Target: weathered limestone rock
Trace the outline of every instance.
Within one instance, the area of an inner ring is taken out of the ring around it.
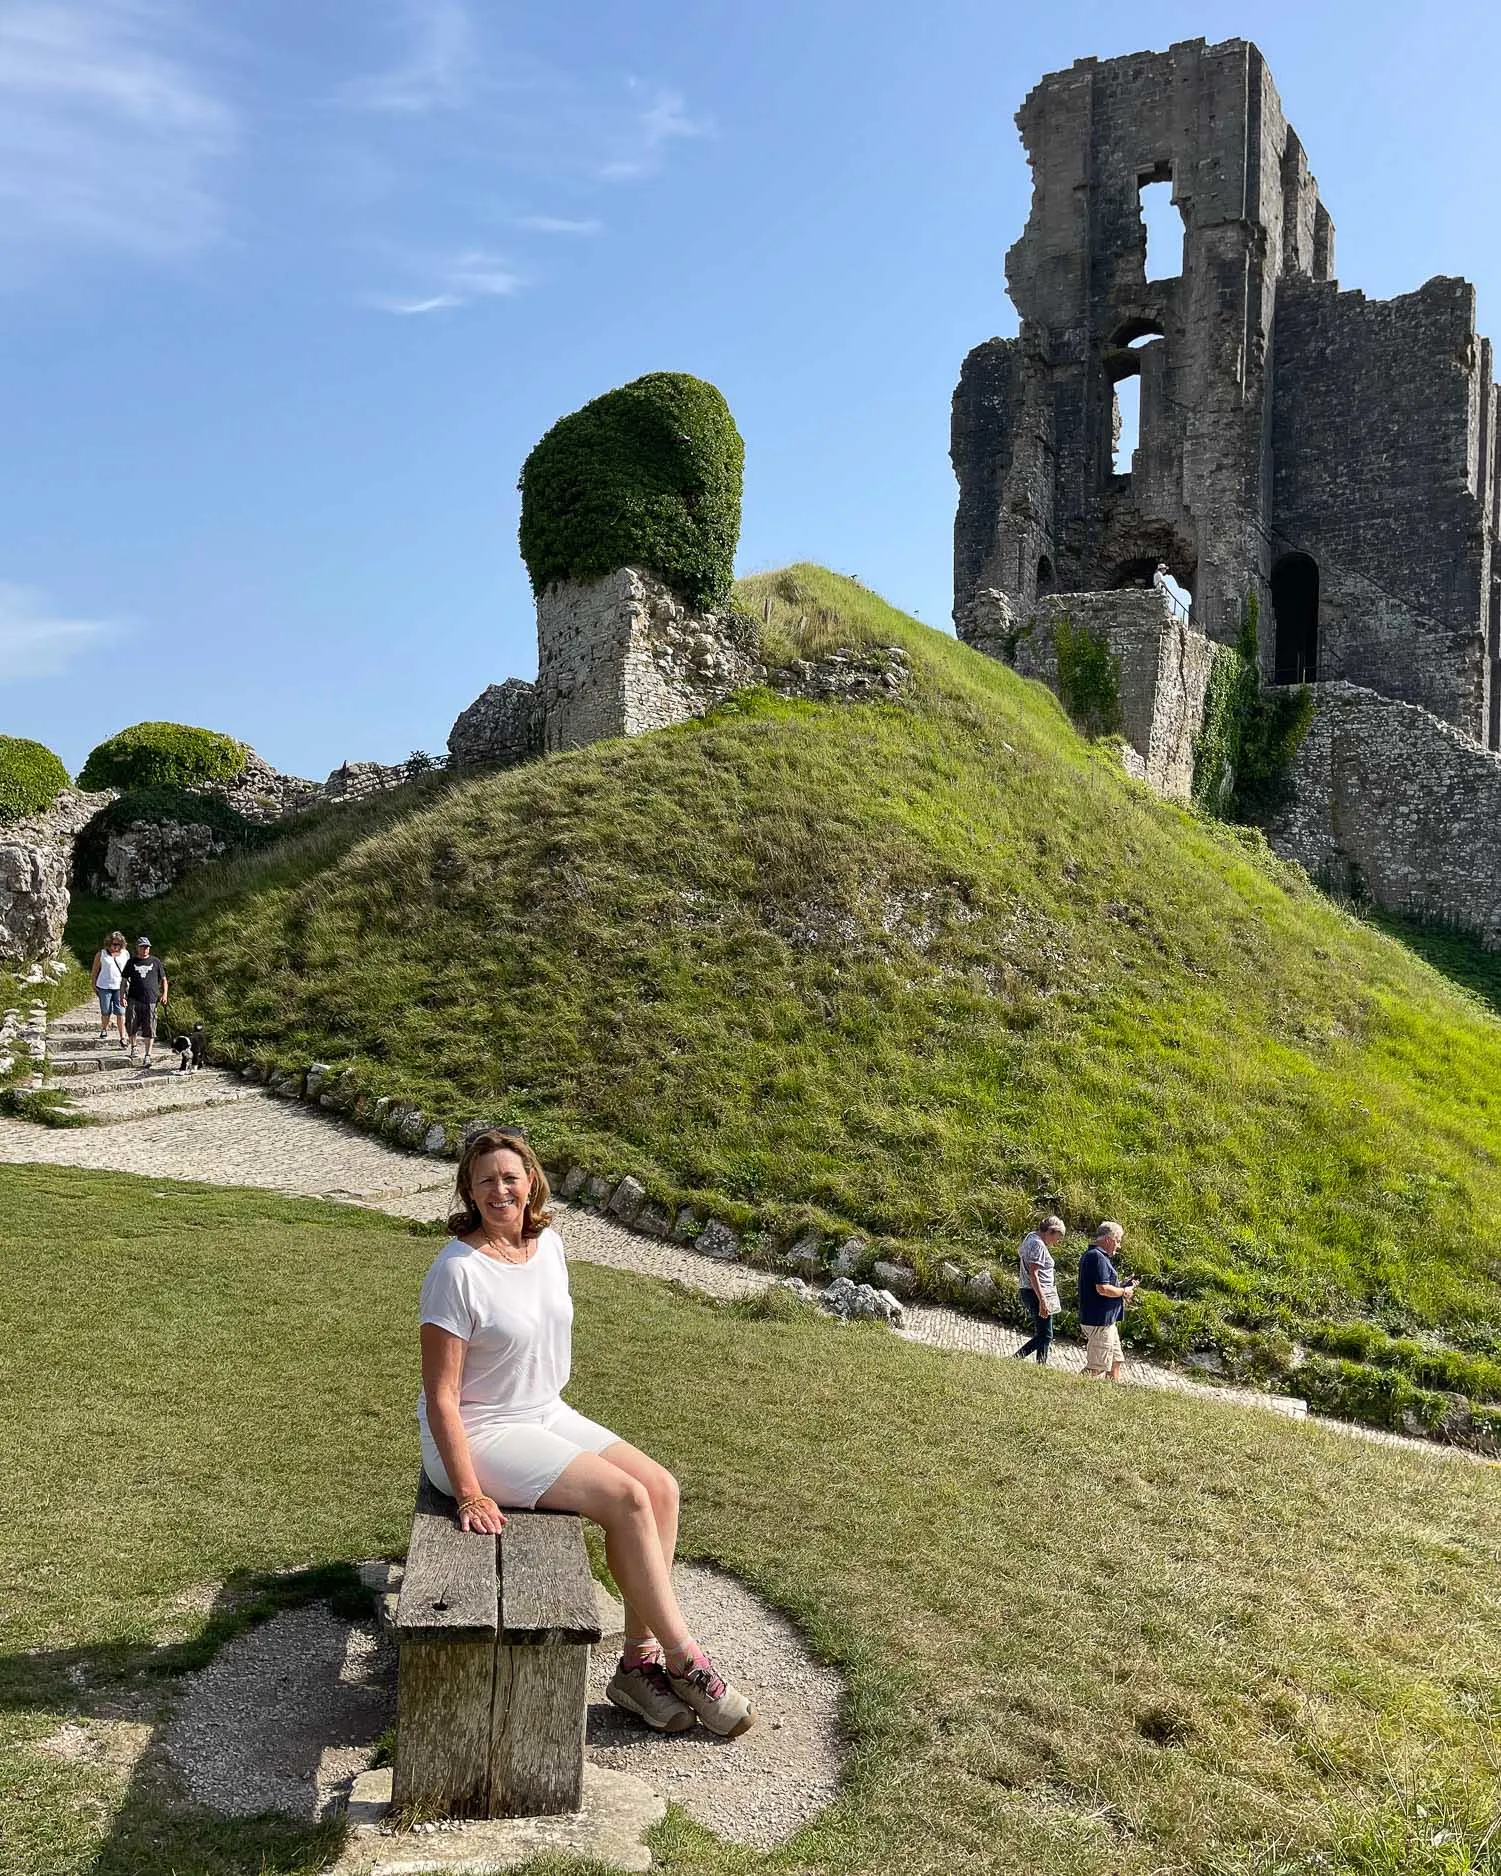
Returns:
[[[503,683],[490,685],[456,720],[447,740],[449,765],[455,767],[484,764],[513,765],[539,752],[542,742],[541,708],[536,685],[512,677]]]
[[[230,843],[220,830],[206,823],[172,820],[137,820],[108,834],[103,861],[89,883],[106,900],[121,902],[147,901],[171,890],[184,875],[227,852]]]
[[[30,964],[53,958],[59,949],[68,912],[74,841],[83,827],[112,797],[108,792],[91,794],[66,789],[47,812],[0,828],[0,963]]]
[[[710,1218],[695,1241],[695,1248],[703,1254],[724,1261],[734,1261],[739,1257],[740,1245],[739,1237],[721,1220]]]
[[[860,1269],[868,1254],[868,1247],[865,1241],[856,1236],[842,1243],[835,1252],[831,1263],[835,1276],[851,1277]]]
[[[917,1295],[918,1283],[915,1271],[908,1266],[884,1260],[877,1260],[872,1264],[871,1275],[873,1287],[890,1293],[896,1298],[906,1300]]]
[[[621,1181],[610,1198],[608,1205],[609,1212],[627,1225],[634,1223],[646,1202],[646,1190],[633,1176],[627,1175]]]
[[[730,615],[695,612],[653,575],[627,566],[593,582],[560,581],[537,598],[539,669],[537,684],[547,751],[577,748],[607,737],[639,734],[695,717],[754,679],[757,669],[741,625]]]

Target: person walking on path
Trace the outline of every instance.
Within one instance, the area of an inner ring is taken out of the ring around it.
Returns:
[[[671,1575],[679,1513],[678,1483],[663,1466],[562,1400],[570,1376],[573,1309],[562,1242],[549,1217],[547,1176],[524,1138],[493,1129],[471,1141],[460,1162],[449,1227],[453,1234],[423,1278],[419,1312],[423,1389],[417,1405],[424,1470],[435,1487],[457,1499],[460,1529],[495,1535],[506,1523],[502,1506],[576,1512],[603,1526],[607,1561],[625,1602],[625,1647],[605,1696],[658,1731],[676,1733],[702,1723],[718,1736],[736,1738],[755,1722],[751,1701],[723,1679],[691,1633],[675,1596]]]
[[[120,1049],[127,1048],[123,1000],[121,992],[122,974],[128,963],[127,942],[123,932],[116,930],[109,933],[93,960],[91,979],[99,1002],[101,1025],[98,1039],[103,1042],[108,1036],[111,1016],[116,1022]]]
[[[122,989],[125,1000],[125,1027],[130,1040],[130,1059],[135,1061],[135,1044],[138,1037],[144,1040],[143,1069],[152,1067],[152,1048],[155,1035],[157,1007],[167,1005],[169,985],[162,961],[151,954],[151,939],[143,934],[137,939],[135,954],[126,965],[122,975]]]
[[[1118,1325],[1127,1303],[1135,1296],[1137,1284],[1122,1284],[1113,1259],[1123,1241],[1123,1227],[1114,1221],[1103,1221],[1080,1261],[1078,1277],[1080,1319],[1086,1342],[1086,1375],[1120,1384],[1124,1379],[1124,1355]]]
[[[1046,1365],[1053,1338],[1055,1317],[1060,1307],[1053,1249],[1067,1235],[1064,1220],[1050,1214],[1037,1230],[1026,1235],[1019,1248],[1018,1259],[1022,1301],[1030,1317],[1033,1333],[1015,1353],[1021,1360],[1034,1354],[1038,1365]]]

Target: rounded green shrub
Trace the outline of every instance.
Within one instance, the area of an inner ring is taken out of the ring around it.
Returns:
[[[591,580],[628,565],[652,572],[694,606],[715,605],[729,596],[740,522],[744,445],[724,398],[714,385],[682,373],[652,373],[605,394],[557,422],[533,449],[522,468],[520,546],[536,594],[565,579]]]
[[[105,740],[90,753],[80,774],[80,784],[88,789],[186,786],[230,779],[244,768],[248,746],[225,735],[197,727],[150,720],[133,726]]]
[[[69,782],[68,773],[59,758],[43,744],[30,739],[0,735],[0,826],[46,811]]]

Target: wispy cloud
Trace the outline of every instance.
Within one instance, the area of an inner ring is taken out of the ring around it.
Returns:
[[[414,278],[420,274],[424,279],[424,290],[405,293],[384,293],[369,296],[368,303],[377,310],[406,318],[455,310],[480,300],[512,297],[530,284],[529,277],[502,257],[479,249],[472,249],[445,259],[423,261],[410,257],[405,268]]]
[[[56,675],[68,667],[76,657],[90,648],[109,629],[105,622],[58,617],[42,594],[20,585],[0,581],[0,681]]]
[[[637,180],[655,173],[661,166],[669,146],[676,141],[701,137],[709,133],[708,123],[689,117],[684,97],[676,90],[659,88],[645,107],[632,112],[624,125],[610,138],[614,147],[597,171],[600,179],[611,182]]]
[[[594,236],[603,232],[604,225],[601,220],[593,218],[573,219],[542,215],[527,215],[513,218],[512,225],[522,231],[541,234],[567,236]]]
[[[399,27],[408,44],[406,54],[396,66],[384,72],[349,80],[338,92],[339,102],[358,109],[409,115],[460,108],[468,99],[479,70],[478,34],[468,8],[459,0],[403,0]]]
[[[178,258],[202,246],[220,230],[219,172],[237,141],[237,116],[185,55],[188,29],[173,0],[7,0],[0,12],[0,252],[13,261],[55,248],[109,249],[160,260]]]

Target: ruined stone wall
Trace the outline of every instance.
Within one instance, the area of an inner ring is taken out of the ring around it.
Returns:
[[[1501,946],[1501,756],[1474,743],[1428,711],[1343,682],[1313,686],[1317,712],[1291,770],[1294,804],[1268,829],[1272,846],[1335,890],[1364,897],[1394,913],[1445,920],[1476,933],[1493,949]]]
[[[1025,618],[1041,591],[1108,589],[1161,558],[1194,593],[1196,622],[1212,637],[1232,641],[1248,586],[1262,590],[1269,567],[1264,521],[1270,466],[1268,360],[1278,273],[1289,268],[1325,275],[1332,266],[1333,230],[1259,51],[1241,39],[1210,46],[1201,40],[1105,62],[1086,59],[1038,84],[1017,115],[1035,180],[1029,223],[1007,258],[1009,290],[1023,321],[1019,340],[982,345],[967,361],[953,408],[953,458],[960,485],[955,574],[955,622],[964,634],[978,593],[994,588]],[[1149,278],[1139,189],[1152,180],[1168,180],[1186,226],[1182,266],[1163,278]],[[1116,383],[1140,374],[1140,440],[1127,474],[1111,474]]]
[[[695,613],[654,576],[626,567],[594,582],[557,582],[537,600],[539,652],[538,688],[547,751],[580,747],[607,737],[639,734],[696,716],[753,679],[756,667],[734,624],[722,615]]]
[[[1176,617],[1160,592],[1140,591],[1064,594],[1039,599],[1031,625],[1016,636],[1012,662],[1022,675],[1038,678],[1058,692],[1057,632],[1061,621],[1102,638],[1117,663],[1122,733],[1138,760],[1126,762],[1129,770],[1169,799],[1191,800],[1193,777],[1193,746],[1202,722],[1205,697],[1216,646]]]
[[[1495,504],[1490,350],[1476,336],[1474,290],[1462,280],[1440,278],[1407,295],[1382,303],[1319,281],[1284,279],[1277,302],[1272,524],[1277,547],[1312,554],[1319,567],[1318,677],[1360,685],[1425,707],[1481,742],[1488,737],[1485,641],[1490,543],[1486,512]]]

